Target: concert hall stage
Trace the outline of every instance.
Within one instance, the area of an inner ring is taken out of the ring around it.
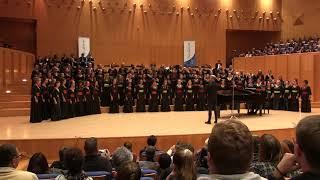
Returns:
[[[78,146],[82,149],[84,140],[86,137],[98,137],[101,148],[107,148],[113,151],[116,147],[120,146],[126,141],[131,141],[133,144],[133,152],[138,153],[140,149],[144,147],[146,143],[146,137],[153,134],[158,136],[158,147],[161,149],[168,149],[178,141],[184,141],[192,143],[196,149],[201,148],[212,129],[213,125],[208,125],[204,123],[207,119],[207,111],[198,112],[195,111],[191,112],[170,112],[148,113],[135,113],[127,114],[123,113],[115,114],[109,114],[107,113],[64,120],[56,122],[47,121],[37,124],[30,124],[28,116],[10,117],[0,117],[1,126],[0,137],[0,143],[8,142],[15,143],[21,150],[30,154],[41,151],[45,153],[49,160],[58,159],[58,149],[64,146]],[[269,133],[273,134],[280,139],[290,139],[294,137],[294,127],[300,119],[306,116],[314,114],[320,114],[320,108],[313,108],[313,113],[307,114],[297,112],[275,111],[270,111],[270,114],[265,114],[261,117],[256,115],[246,115],[246,110],[242,110],[239,120],[245,123],[254,134],[260,135],[264,133]],[[222,111],[220,121],[227,120],[231,111]]]

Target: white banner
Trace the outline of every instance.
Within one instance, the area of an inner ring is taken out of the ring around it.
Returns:
[[[184,66],[190,66],[192,67],[196,65],[195,50],[195,41],[184,41]]]
[[[78,56],[81,57],[81,54],[84,54],[84,57],[87,57],[90,53],[90,38],[88,37],[79,37],[78,40]]]

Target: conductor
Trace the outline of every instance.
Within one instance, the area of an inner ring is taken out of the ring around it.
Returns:
[[[207,95],[208,113],[208,121],[204,123],[209,124],[211,124],[212,110],[214,110],[215,119],[214,123],[217,123],[217,112],[217,96],[218,86],[215,81],[215,76],[211,75],[209,81],[209,83],[207,87]]]

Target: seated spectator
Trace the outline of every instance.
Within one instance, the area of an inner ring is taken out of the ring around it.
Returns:
[[[133,162],[136,162],[137,160],[137,156],[134,152],[133,154],[132,147],[132,143],[127,141],[128,142],[125,142],[123,146],[125,147],[132,153],[133,157]]]
[[[296,128],[296,137],[297,141],[294,150],[295,153],[293,154],[286,153],[283,157],[279,164],[277,165],[276,170],[272,173],[274,174],[267,179],[283,179],[284,176],[290,172],[297,170],[300,166],[303,173],[295,177],[291,178],[291,180],[320,180],[320,155],[319,157],[320,151],[320,115],[314,115],[314,116],[310,116],[303,119],[299,122]]]
[[[140,158],[144,158],[145,156],[145,151],[148,146],[154,146],[156,149],[156,156],[162,153],[161,151],[156,148],[157,138],[156,136],[152,135],[148,137],[147,140],[147,146],[145,147],[141,150],[140,151]]]
[[[194,162],[193,153],[188,149],[183,149],[185,150],[180,150],[176,151],[173,157],[173,170],[170,174],[166,179],[169,180],[195,180],[196,178],[196,170]]]
[[[134,162],[124,162],[119,168],[117,174],[116,180],[140,180],[142,173],[140,168],[138,164]]]
[[[43,153],[35,153],[30,159],[27,169],[27,171],[37,174],[48,174],[52,172],[49,168],[47,160]]]
[[[196,166],[198,174],[206,174],[210,173],[208,171],[208,163],[207,159],[208,155],[208,139],[209,141],[208,137],[205,141],[205,144],[203,148],[199,150],[196,154]]]
[[[160,180],[165,180],[169,174],[170,174],[172,170],[171,166],[172,160],[170,156],[166,153],[164,153],[160,155],[158,160],[159,166],[158,172],[158,176]]]
[[[259,161],[259,151],[260,141],[260,137],[256,135],[253,135],[253,160],[252,162],[254,163]]]
[[[292,153],[293,155],[294,151],[294,143],[292,141],[288,140],[283,140],[281,143],[281,144],[283,148],[282,150],[283,154],[286,153]]]
[[[63,170],[67,169],[65,167],[65,165],[63,159],[64,161],[64,154],[67,149],[68,148],[64,147],[60,149],[59,152],[59,161],[55,161],[51,164],[50,168],[58,169]]]
[[[3,144],[1,145],[0,146],[0,180],[38,180],[37,176],[33,173],[24,171],[16,170],[17,167],[19,163],[21,156],[15,145],[9,144]]]
[[[131,152],[125,147],[121,146],[123,147],[119,147],[113,152],[112,157],[112,161],[113,169],[114,167],[117,172],[118,169],[123,163],[130,162],[133,160],[133,156]]]
[[[85,152],[84,165],[83,169],[86,171],[104,171],[111,172],[112,170],[111,164],[109,160],[107,158],[103,157],[99,154],[98,153],[98,144],[97,139],[92,137],[92,138],[87,139],[85,142],[84,148]]]
[[[145,161],[139,161],[139,166],[143,169],[150,169],[155,170],[157,171],[159,167],[159,165],[156,161],[155,163],[155,158],[156,148],[153,146],[148,146],[145,150]]]
[[[203,175],[198,178],[198,180],[205,180],[209,179],[211,180],[220,179],[233,180],[237,179],[238,180],[242,179],[249,180],[261,180],[266,179],[252,172],[248,172],[250,164],[252,160],[253,156],[253,139],[248,127],[239,121],[230,120],[218,123],[214,126],[210,135],[208,145],[208,166],[209,164],[210,175]]]
[[[276,164],[280,161],[281,155],[281,145],[279,141],[272,135],[268,134],[264,134],[260,139],[259,154],[259,161],[253,163],[251,170],[261,176],[266,178],[272,174],[275,169]]]
[[[76,148],[70,148],[65,151],[64,161],[66,166],[67,171],[63,174],[56,177],[56,180],[92,180],[92,178],[87,176],[86,175],[83,170],[83,167],[84,157],[80,149]]]

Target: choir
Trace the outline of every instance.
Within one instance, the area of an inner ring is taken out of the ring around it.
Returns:
[[[166,67],[164,65],[157,68],[154,64],[147,68],[144,65],[130,66],[112,64],[107,66],[98,65],[94,68],[94,59],[91,57],[83,57],[77,58],[64,56],[60,58],[55,56],[51,57],[38,58],[35,64],[32,74],[33,83],[31,105],[30,122],[34,123],[50,119],[54,121],[80,116],[101,113],[100,106],[109,106],[109,113],[120,113],[119,106],[123,107],[123,113],[142,112],[156,112],[160,111],[165,112],[171,111],[170,105],[174,106],[174,111],[202,111],[207,109],[207,88],[210,77],[213,75],[221,90],[235,88],[240,89],[249,89],[254,90],[264,96],[266,100],[265,108],[280,110],[299,111],[299,100],[301,97],[301,112],[311,112],[311,90],[306,79],[300,87],[297,80],[289,81],[285,81],[280,77],[276,79],[271,72],[265,75],[260,71],[256,74],[246,74],[242,72],[235,72],[231,65],[224,69],[219,65],[213,68],[209,65],[198,67],[183,67],[178,65]],[[223,109],[227,107],[219,107],[219,109]]]

